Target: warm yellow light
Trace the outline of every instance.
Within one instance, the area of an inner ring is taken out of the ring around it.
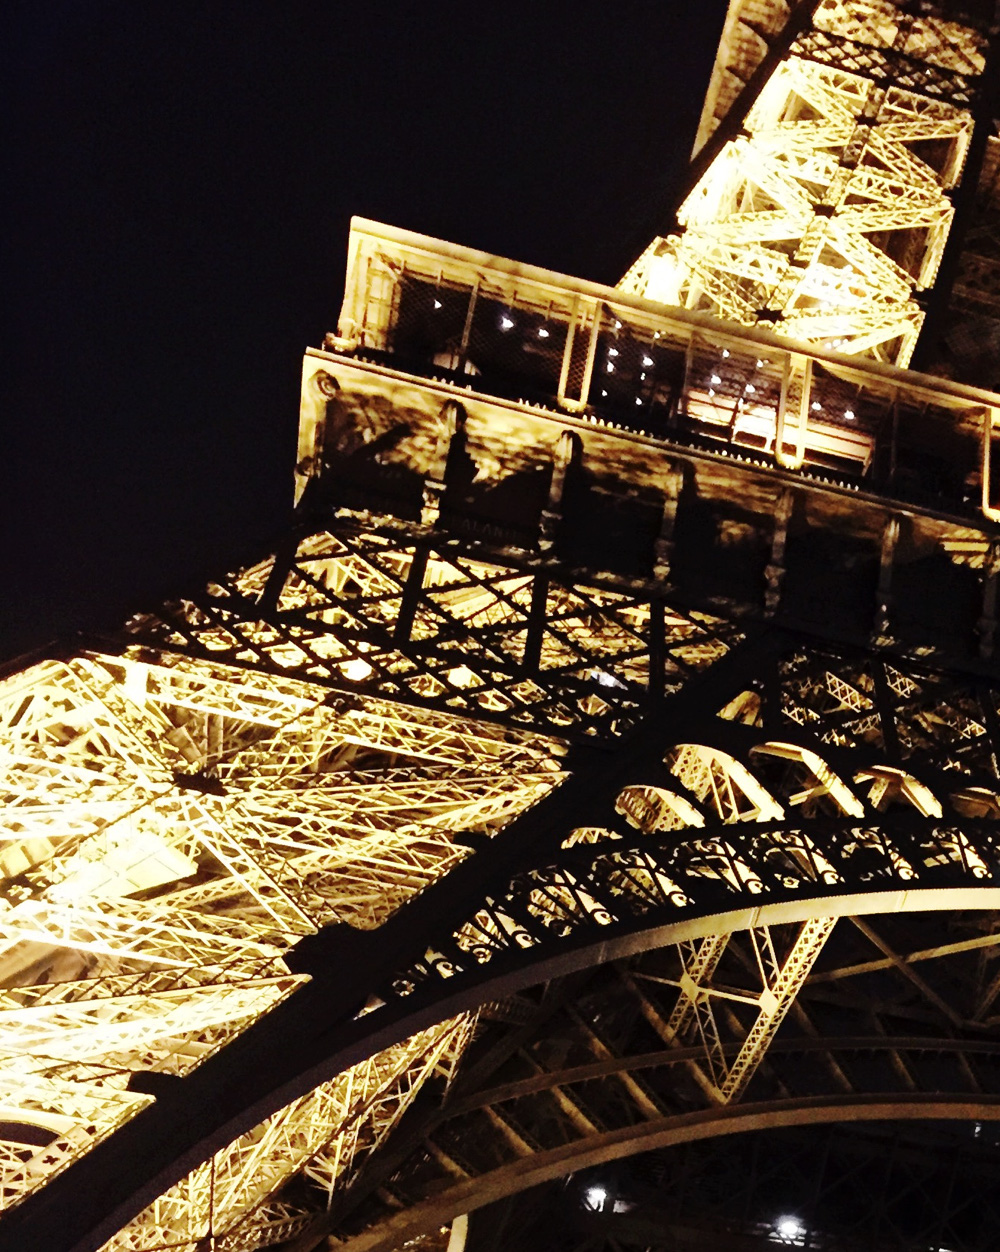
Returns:
[[[340,668],[344,677],[353,682],[361,682],[371,676],[373,669],[369,663],[360,658],[356,658],[342,664]]]
[[[475,680],[475,676],[469,667],[463,664],[448,671],[447,678],[451,685],[464,688],[471,686]]]

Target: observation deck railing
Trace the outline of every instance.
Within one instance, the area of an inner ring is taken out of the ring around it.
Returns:
[[[352,224],[348,278],[338,331],[325,346],[420,376],[438,378],[480,393],[580,415],[676,443],[733,454],[786,470],[824,473],[839,482],[920,507],[1000,521],[1000,504],[991,493],[994,432],[1000,412],[1000,394],[838,352],[837,340],[820,348],[631,296],[620,291],[356,218]]]

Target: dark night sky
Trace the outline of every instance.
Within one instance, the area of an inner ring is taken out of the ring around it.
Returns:
[[[2,74],[7,101],[6,184],[12,216],[6,232],[9,360],[3,372],[3,536],[0,656],[9,656],[76,628],[112,627],[127,614],[259,554],[286,522],[290,509],[300,353],[337,322],[350,216],[355,213],[584,277],[614,282],[652,232],[682,178],[725,7],[724,0],[641,0],[511,3],[297,3],[290,1],[7,0]]]

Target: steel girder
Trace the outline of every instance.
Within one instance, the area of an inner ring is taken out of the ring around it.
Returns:
[[[582,732],[571,750],[519,728],[521,708],[488,722],[399,701],[396,653],[372,649],[367,686],[336,670],[360,656],[358,593],[343,597],[354,613],[321,677],[283,678],[274,659],[296,643],[281,613],[218,585],[205,597],[136,623],[111,652],[46,663],[13,679],[7,727],[20,794],[16,847],[34,863],[8,862],[21,899],[8,916],[13,941],[97,957],[101,967],[71,972],[66,990],[15,994],[9,1009],[14,1052],[45,1077],[45,1034],[86,1027],[95,1043],[47,1075],[87,1092],[117,1090],[127,1113],[63,1150],[76,1161],[12,1210],[0,1227],[8,1246],[93,1247],[162,1191],[165,1196],[111,1246],[148,1247],[152,1233],[215,1217],[245,1247],[255,1220],[264,1239],[309,1224],[309,1208],[281,1209],[283,1183],[356,1173],[355,1151],[380,1141],[457,1038],[467,1038],[466,1014],[545,978],[678,943],[691,946],[665,1026],[703,1048],[702,1083],[714,1109],[736,1107],[792,1008],[839,916],[996,907],[996,693],[989,683],[875,653],[837,649],[771,626],[728,628],[673,612],[665,639],[690,660],[656,691],[634,681],[570,688],[589,730],[595,689],[632,729],[611,738]],[[711,981],[731,936],[744,930],[756,947],[760,985],[747,994],[736,1039],[713,1012]],[[567,708],[566,682],[592,661],[566,652],[587,635],[556,614],[553,686]],[[148,843],[140,865],[124,862],[110,832],[128,819]],[[239,1201],[213,1211],[205,1178],[242,1178]],[[64,847],[39,842],[45,820],[53,834],[64,815],[77,823]],[[625,663],[636,665],[636,605],[628,604]],[[589,600],[588,632],[606,642],[604,619]],[[196,1005],[216,998],[212,1030],[207,1035]],[[153,960],[176,974],[152,979],[134,963]],[[348,1127],[388,1109],[344,1149]],[[73,1225],[60,1214],[59,1194],[71,1202]],[[268,580],[258,566],[241,585]],[[234,1018],[232,996],[247,1000]]]
[[[677,211],[674,231],[654,241],[621,282],[626,290],[668,303],[707,309],[742,325],[765,322],[794,337],[906,365],[924,319],[918,295],[934,285],[954,213],[951,197],[963,174],[988,63],[986,32],[933,12],[883,0],[823,0],[817,4],[755,6],[733,0],[699,137],[705,143],[694,164],[691,190]],[[742,66],[747,82],[734,97]]]

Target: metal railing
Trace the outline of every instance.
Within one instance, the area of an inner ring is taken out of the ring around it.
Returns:
[[[485,394],[582,415],[669,441],[739,454],[789,471],[823,470],[844,482],[924,507],[963,513],[979,510],[990,521],[1000,521],[1000,508],[993,503],[991,460],[1000,394],[842,354],[837,340],[819,348],[630,296],[623,292],[356,219],[352,227],[350,267],[338,334],[327,342],[337,350],[357,353],[414,374],[444,379]]]

